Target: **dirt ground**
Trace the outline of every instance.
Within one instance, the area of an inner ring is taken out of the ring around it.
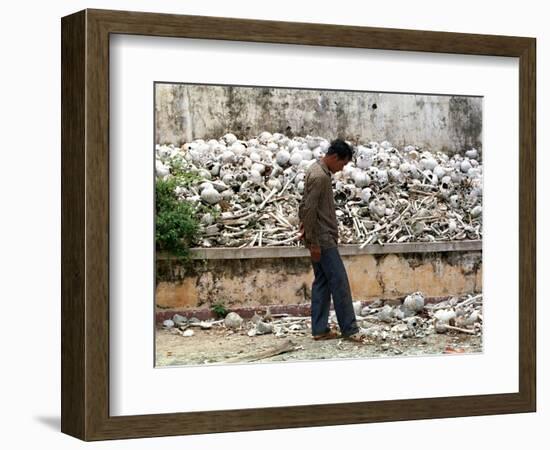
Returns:
[[[439,355],[454,356],[461,354],[482,353],[482,336],[473,336],[452,331],[442,334],[429,334],[423,337],[400,338],[396,339],[387,338],[386,340],[369,338],[366,344],[360,344],[340,339],[321,341],[314,341],[310,334],[304,332],[278,337],[272,334],[249,336],[244,332],[230,332],[223,327],[215,327],[209,330],[195,329],[192,337],[184,337],[173,329],[156,328],[156,367],[169,366],[241,363],[253,364],[271,362],[334,359]],[[269,357],[257,358],[271,349],[279,348],[290,340],[291,351]]]

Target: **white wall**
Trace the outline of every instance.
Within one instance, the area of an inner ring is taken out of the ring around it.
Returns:
[[[493,34],[535,36],[538,40],[538,181],[539,206],[549,189],[550,180],[543,177],[543,168],[548,166],[548,153],[540,151],[550,146],[548,129],[550,92],[545,80],[549,77],[550,49],[550,32],[542,2],[526,0],[520,3],[465,1],[444,6],[440,1],[411,1],[361,2],[349,0],[321,3],[280,0],[276,2],[262,2],[198,0],[180,1],[76,1],[25,2],[6,2],[0,17],[2,44],[1,96],[2,188],[2,231],[1,235],[2,277],[0,297],[5,308],[1,328],[3,361],[0,388],[3,428],[0,439],[3,448],[48,447],[63,449],[84,448],[84,444],[59,432],[60,398],[60,17],[84,8],[101,8],[326,23]],[[542,256],[549,246],[543,230],[548,229],[549,211],[538,210],[538,299],[538,413],[287,430],[118,441],[95,444],[98,448],[217,448],[255,448],[276,449],[301,446],[387,448],[429,449],[500,448],[544,448],[550,440],[543,426],[550,422],[548,386],[549,332],[542,322],[547,314],[548,282],[543,276],[550,268]]]

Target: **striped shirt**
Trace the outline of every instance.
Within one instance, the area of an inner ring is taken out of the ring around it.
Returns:
[[[298,215],[300,220],[304,227],[304,241],[306,248],[313,244],[322,248],[336,247],[338,242],[338,227],[335,210],[334,198],[332,188],[332,174],[324,162],[321,160],[311,164],[306,172],[304,191],[302,198],[300,202]]]

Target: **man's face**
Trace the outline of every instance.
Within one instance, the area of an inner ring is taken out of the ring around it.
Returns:
[[[331,161],[331,165],[329,168],[333,174],[334,173],[341,171],[346,164],[351,160],[347,158],[339,159],[336,154],[333,155],[333,160]]]

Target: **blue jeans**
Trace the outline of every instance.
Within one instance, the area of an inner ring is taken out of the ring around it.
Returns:
[[[334,308],[338,322],[342,335],[348,336],[359,331],[354,310],[350,287],[346,271],[337,247],[332,247],[328,248],[321,248],[321,256],[320,261],[316,262],[312,261],[314,273],[314,280],[312,286],[311,306],[312,332],[313,336],[329,332],[328,322],[331,296],[334,304]]]

